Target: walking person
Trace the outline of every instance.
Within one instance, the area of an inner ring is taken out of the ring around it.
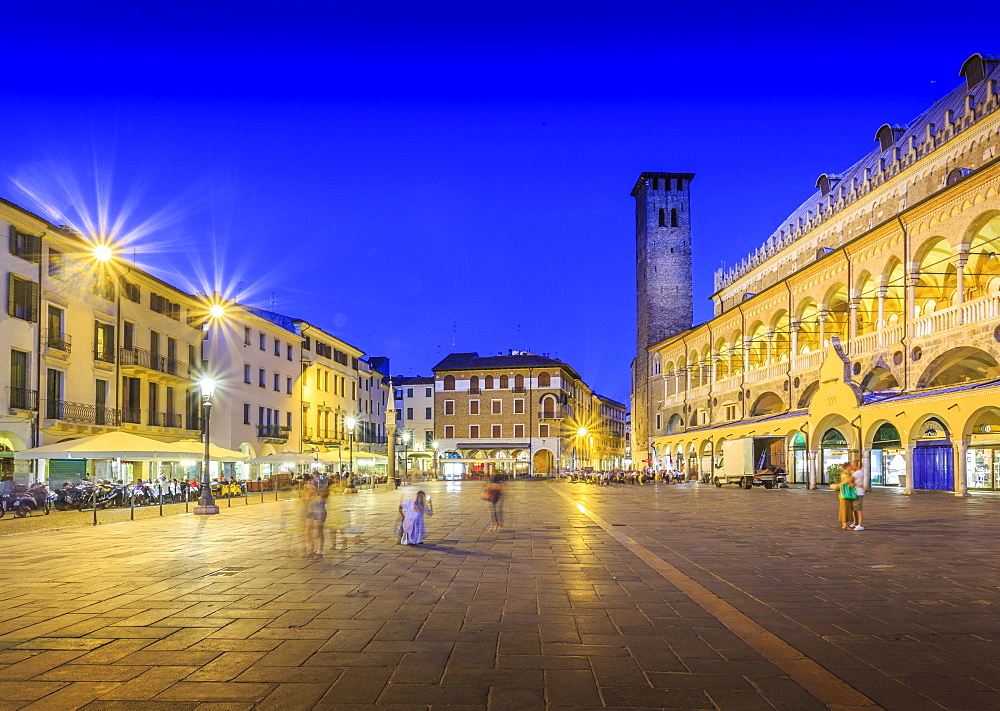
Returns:
[[[853,504],[857,497],[854,486],[854,480],[852,470],[849,464],[845,464],[841,469],[840,478],[838,482],[830,484],[830,488],[838,491],[839,507],[839,519],[843,530],[850,530],[854,523]]]
[[[327,517],[327,501],[329,494],[328,488],[322,487],[313,491],[307,501],[307,509],[305,523],[306,551],[306,557],[322,558],[324,554],[325,536],[325,524]]]
[[[482,498],[490,503],[492,521],[489,530],[498,531],[502,531],[503,519],[503,489],[500,475],[495,475],[490,482],[483,488]]]
[[[401,520],[400,525],[401,532],[400,543],[404,545],[421,545],[426,535],[424,516],[433,514],[430,498],[426,496],[425,491],[421,490],[416,493],[415,499],[405,501],[400,504],[399,508]]]
[[[866,492],[863,468],[861,462],[856,460],[850,463],[853,484],[855,489],[856,499],[852,502],[853,518],[853,529],[856,531],[864,531],[863,520],[863,508],[864,496]]]

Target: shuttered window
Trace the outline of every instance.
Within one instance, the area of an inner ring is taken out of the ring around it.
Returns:
[[[9,231],[9,250],[11,254],[22,258],[30,262],[37,264],[41,261],[41,237],[18,231],[12,224]]]
[[[39,292],[37,283],[18,276],[13,273],[8,274],[8,314],[13,317],[32,322],[38,322],[38,312]]]

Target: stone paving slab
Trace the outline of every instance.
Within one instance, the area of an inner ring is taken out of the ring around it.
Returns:
[[[1000,500],[874,491],[866,502],[867,532],[839,531],[835,496],[801,490],[734,490],[686,484],[615,488],[529,480],[508,484],[505,531],[488,532],[489,514],[475,483],[427,483],[436,507],[425,546],[394,545],[395,506],[403,492],[381,492],[331,499],[361,530],[357,538],[319,560],[302,558],[301,501],[224,509],[219,517],[153,517],[119,525],[28,533],[2,555],[0,571],[0,709],[411,709],[788,709],[796,711],[825,708],[805,686],[637,555],[637,544],[669,565],[884,709],[1000,708],[1000,565],[992,543],[1000,537]],[[606,530],[576,504],[608,522]]]

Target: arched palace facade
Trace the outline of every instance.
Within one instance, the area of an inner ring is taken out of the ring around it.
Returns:
[[[828,482],[831,468],[848,459],[861,459],[873,484],[898,485],[905,490],[1000,490],[1000,122],[997,58],[976,54],[961,69],[965,82],[909,125],[885,125],[876,133],[877,148],[845,173],[820,175],[816,193],[758,250],[734,268],[716,274],[715,318],[648,347],[646,362],[648,456],[659,467],[703,474],[720,466],[724,442],[737,436],[782,436],[785,445],[770,452],[771,462],[784,465],[794,481],[815,486]]]

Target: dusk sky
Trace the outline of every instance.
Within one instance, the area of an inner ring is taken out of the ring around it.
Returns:
[[[887,15],[869,3],[808,3],[792,9],[754,5],[643,3],[606,3],[263,4],[17,4],[6,8],[0,196],[81,230],[108,223],[138,264],[192,291],[218,289],[229,296],[314,322],[371,354],[390,356],[393,374],[424,374],[448,352],[529,350],[566,360],[596,391],[627,403],[634,344],[634,225],[631,187],[641,170],[692,172],[696,322],[709,318],[713,270],[754,250],[812,192],[819,173],[843,171],[871,149],[881,123],[906,123],[959,83],[958,69],[972,52],[998,53],[1000,46],[948,41],[978,33],[972,12],[952,17],[940,6],[907,4]]]

